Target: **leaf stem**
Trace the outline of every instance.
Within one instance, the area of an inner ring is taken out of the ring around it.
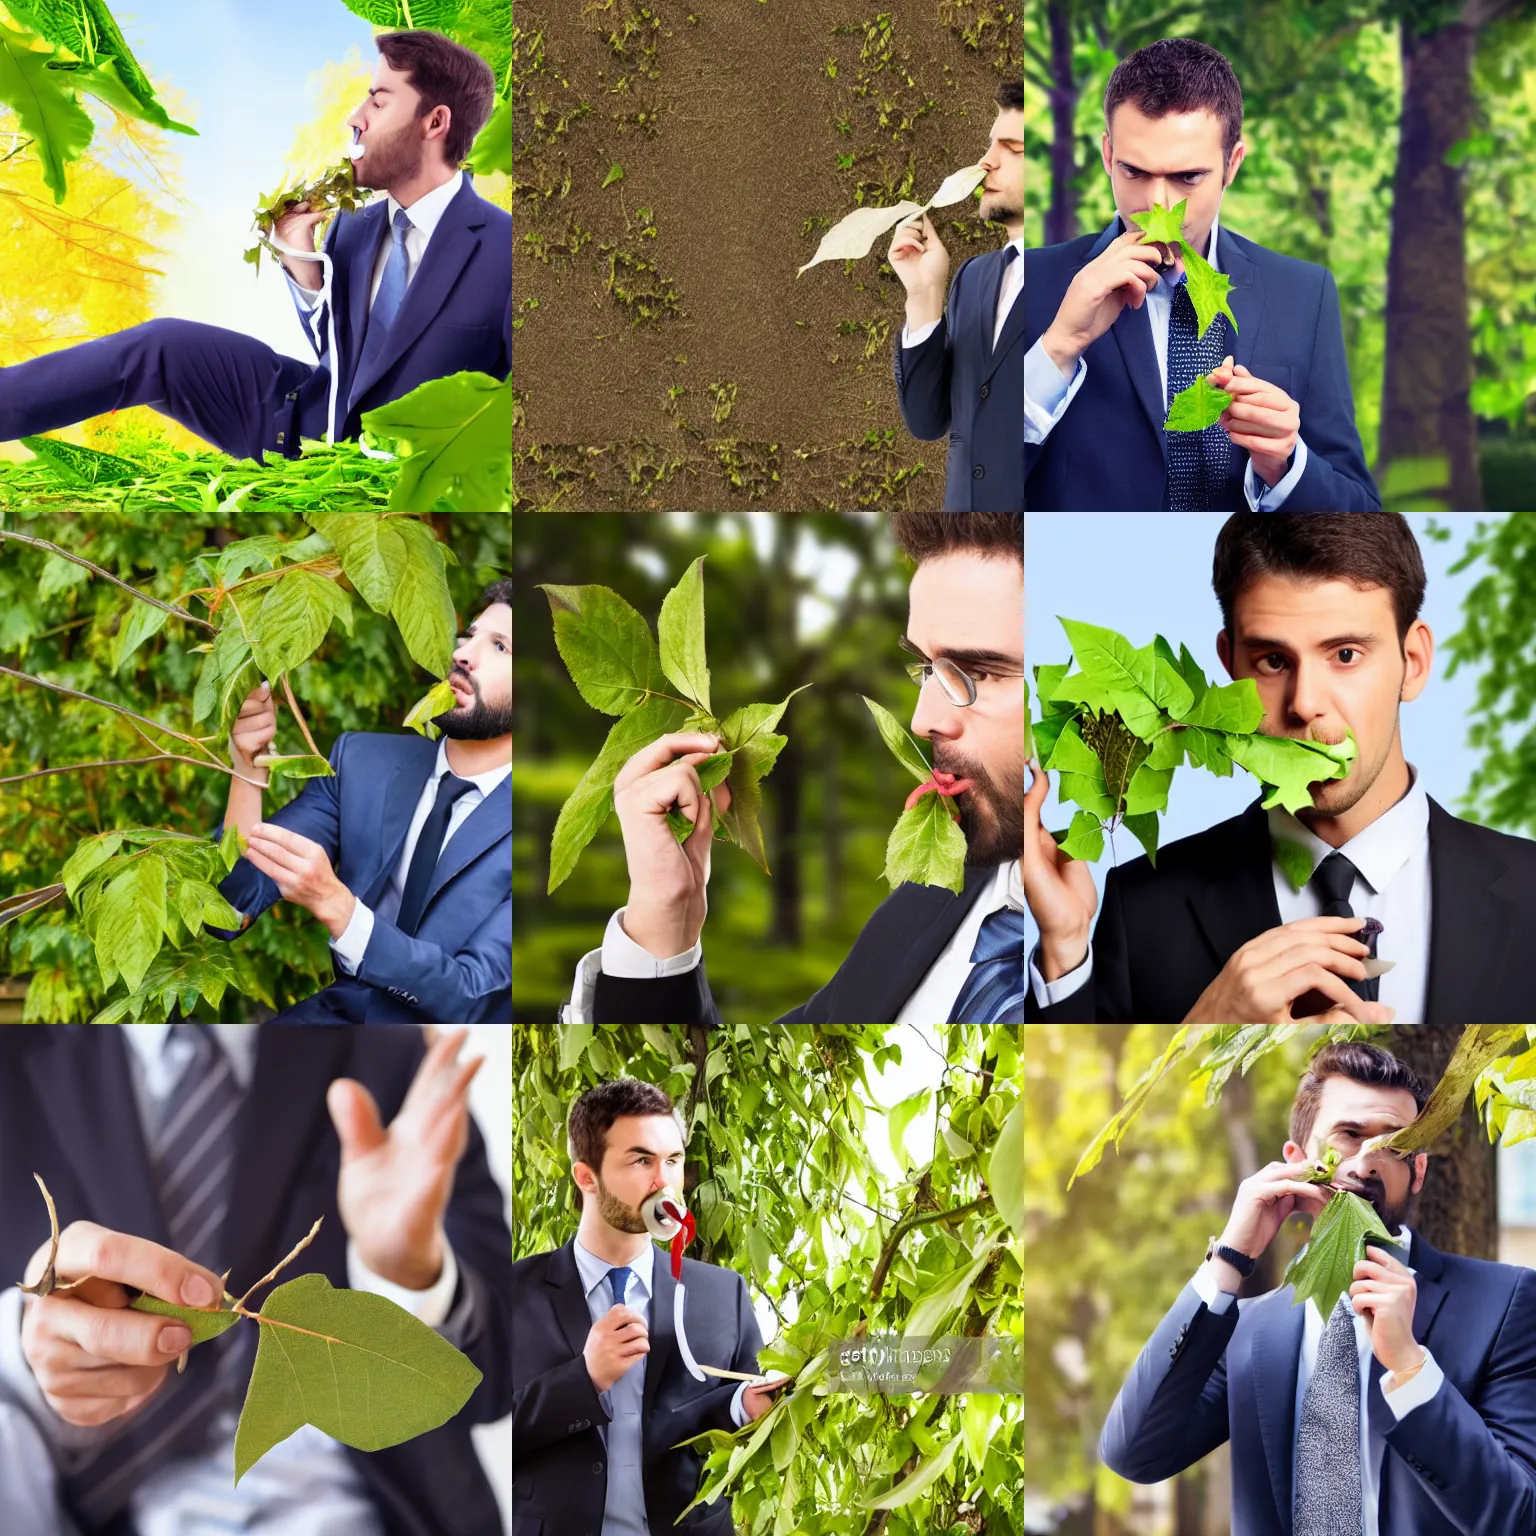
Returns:
[[[274,1279],[301,1252],[307,1248],[317,1234],[323,1222],[323,1217],[317,1219],[308,1233],[263,1279],[259,1280],[243,1294],[235,1304],[234,1310],[240,1311],[253,1292]]]
[[[288,674],[284,672],[281,676],[281,685],[289,706],[312,753],[316,756],[322,756],[312,736],[304,716],[297,703],[290,686]]]

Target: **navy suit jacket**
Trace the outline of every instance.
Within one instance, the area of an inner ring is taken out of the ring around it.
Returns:
[[[609,1422],[582,1354],[592,1323],[571,1241],[557,1250],[523,1259],[512,1265],[513,1536],[600,1536],[607,1493],[606,1454],[596,1425]],[[673,1448],[710,1428],[736,1432],[729,1408],[738,1383],[710,1378],[700,1383],[685,1369],[677,1350],[673,1321],[675,1286],[665,1248],[654,1252],[649,1342],[642,1402],[642,1477],[648,1523],[653,1533],[680,1531],[686,1536],[730,1536],[733,1530],[729,1500],[700,1505],[680,1527],[674,1523],[698,1492],[704,1458],[696,1447]],[[744,1281],[736,1272],[684,1257],[682,1274],[685,1297],[685,1331],[696,1362],[756,1374],[762,1339]]]
[[[132,1090],[127,1049],[117,1029],[57,1025],[46,1029],[0,1029],[0,1275],[19,1278],[47,1225],[33,1173],[41,1174],[58,1203],[62,1223],[85,1219],[165,1245],[169,1243]],[[314,1030],[262,1025],[253,1077],[238,1118],[236,1168],[223,1250],[239,1289],[257,1279],[322,1216],[320,1231],[293,1273],[323,1272],[335,1287],[347,1287],[347,1236],[336,1205],[339,1147],[326,1106],[327,1087],[339,1076],[353,1077],[372,1091],[386,1124],[397,1114],[425,1051],[421,1032],[415,1028]],[[388,1536],[500,1536],[501,1515],[472,1443],[470,1426],[503,1418],[510,1412],[510,1241],[502,1193],[489,1171],[483,1138],[472,1122],[468,1148],[456,1171],[444,1225],[459,1268],[459,1287],[439,1333],[468,1356],[484,1377],[462,1411],[439,1429],[384,1451],[345,1453],[365,1482]],[[0,1467],[0,1516],[5,1512],[4,1469]],[[109,1528],[112,1536],[126,1529],[126,1520]]]
[[[1254,375],[1285,390],[1300,406],[1300,436],[1308,448],[1307,468],[1282,505],[1286,512],[1380,510],[1382,501],[1368,470],[1357,431],[1335,280],[1325,268],[1274,253],[1223,227],[1219,229],[1219,268],[1231,278],[1230,306],[1238,327],[1231,355]],[[1042,444],[1025,444],[1026,498],[1030,510],[1155,510],[1167,508],[1166,408],[1147,309],[1124,309],[1113,325],[1084,354],[1087,373],[1078,394]],[[1122,232],[1118,219],[1100,234],[1025,252],[1024,351],[1032,347],[1052,322],[1074,275]],[[1225,486],[1211,510],[1248,510],[1243,488],[1248,452],[1231,444]]]
[[[894,340],[894,372],[901,412],[909,431],[920,440],[949,438],[944,511],[1023,511],[1024,496],[1022,443],[1024,294],[1016,297],[994,348],[992,338],[1004,263],[1003,249],[967,259],[954,273],[944,315],[930,336],[916,348],[904,349],[899,331]]]
[[[1371,1359],[1367,1412],[1385,1436],[1379,1504],[1380,1536],[1487,1536],[1536,1529],[1536,1271],[1440,1253],[1415,1232],[1410,1261],[1417,1274],[1413,1336],[1432,1352],[1446,1379],[1434,1397],[1397,1421],[1380,1390],[1381,1363]],[[1304,1317],[1289,1285],[1213,1315],[1190,1285],[1185,1287],[1137,1359],[1106,1420],[1099,1451],[1109,1469],[1137,1483],[1159,1482],[1193,1465],[1222,1443],[1231,1440],[1232,1536],[1292,1536],[1294,1409]]]
[[[333,220],[323,247],[333,262],[332,300],[309,309],[295,294],[293,303],[320,364],[299,391],[299,430],[304,438],[325,436],[332,368],[338,371],[337,439],[357,437],[362,413],[399,398],[427,381],[465,371],[479,371],[503,380],[509,374],[511,343],[511,215],[478,196],[467,176],[431,235],[419,270],[413,276],[384,346],[360,372],[375,259],[388,234],[387,198]],[[328,302],[335,303],[338,358],[329,356]]]
[[[300,794],[266,820],[312,839],[325,849],[340,880],[376,913],[373,930],[356,976],[337,970],[337,980],[312,1002],[315,1022],[349,1019],[355,1022],[511,1023],[511,778],[478,805],[442,849],[416,935],[409,936],[377,914],[378,903],[399,864],[412,815],[435,762],[438,745],[414,734],[342,733],[329,755],[335,776],[311,779]],[[281,897],[276,884],[243,857],[218,888],[228,902],[254,919]],[[291,1014],[295,1021],[308,1022],[302,1003]],[[209,928],[217,937],[236,938],[236,934]]]

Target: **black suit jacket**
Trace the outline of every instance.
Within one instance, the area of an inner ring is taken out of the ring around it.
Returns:
[[[956,932],[972,903],[996,876],[993,868],[970,868],[960,896],[938,887],[904,883],[877,908],[833,978],[807,1001],[775,1023],[891,1023]],[[597,1023],[722,1023],[702,964],[679,976],[657,979],[634,979],[600,975],[596,986],[593,1018]]]
[[[62,1224],[85,1220],[168,1244],[132,1090],[126,1047],[117,1029],[86,1026],[0,1029],[0,1277],[20,1277],[38,1242],[41,1202],[32,1174],[40,1172],[56,1199]],[[294,1273],[321,1272],[337,1287],[347,1287],[346,1236],[335,1201],[340,1148],[324,1101],[330,1082],[341,1076],[356,1078],[371,1090],[387,1123],[397,1112],[425,1049],[417,1026],[336,1026],[324,1029],[262,1025],[253,1078],[240,1114],[239,1147],[226,1231],[233,1281],[249,1284],[299,1241],[318,1215],[325,1221]],[[462,1411],[439,1430],[374,1454],[346,1450],[378,1508],[387,1536],[502,1536],[501,1514],[471,1441],[470,1427],[510,1413],[510,1241],[502,1193],[490,1173],[480,1132],[472,1127],[469,1147],[458,1169],[445,1225],[460,1270],[459,1289],[440,1333],[470,1358],[484,1378]]]
[[[1267,816],[1256,800],[1243,814],[1160,850],[1155,870],[1144,856],[1110,872],[1092,944],[1093,966],[1089,983],[1063,1002],[1042,1010],[1030,990],[1025,998],[1027,1022],[1180,1022],[1232,954],[1246,942],[1281,923],[1274,892]],[[1536,976],[1523,952],[1536,920],[1536,843],[1455,818],[1429,799],[1431,913],[1425,1023],[1536,1023]]]
[[[557,1250],[523,1259],[512,1266],[513,1536],[600,1536],[607,1494],[606,1453],[597,1425],[609,1422],[584,1361],[583,1349],[592,1324],[571,1240]],[[729,1503],[718,1499],[695,1509],[680,1527],[674,1523],[698,1493],[704,1457],[693,1447],[673,1448],[710,1428],[735,1432],[729,1409],[737,1382],[693,1379],[677,1351],[673,1320],[675,1288],[665,1250],[657,1249],[653,1261],[653,1296],[642,1408],[642,1474],[648,1523],[653,1534],[678,1530],[688,1536],[729,1536],[733,1529]],[[684,1257],[685,1333],[697,1363],[755,1374],[762,1340],[744,1281],[736,1272]]]

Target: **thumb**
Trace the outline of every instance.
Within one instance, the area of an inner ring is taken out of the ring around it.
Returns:
[[[327,1105],[345,1157],[365,1154],[374,1150],[387,1139],[376,1103],[368,1089],[357,1081],[343,1078],[333,1081],[327,1092]]]

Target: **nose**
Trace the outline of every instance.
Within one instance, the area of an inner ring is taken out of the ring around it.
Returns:
[[[942,738],[949,739],[959,735],[958,711],[945,694],[936,676],[930,675],[921,688],[912,719],[912,733],[918,737],[927,739]]]
[[[1302,725],[1309,725],[1327,713],[1328,704],[1319,673],[1308,660],[1302,659],[1295,667],[1287,701],[1287,709],[1294,721]]]

